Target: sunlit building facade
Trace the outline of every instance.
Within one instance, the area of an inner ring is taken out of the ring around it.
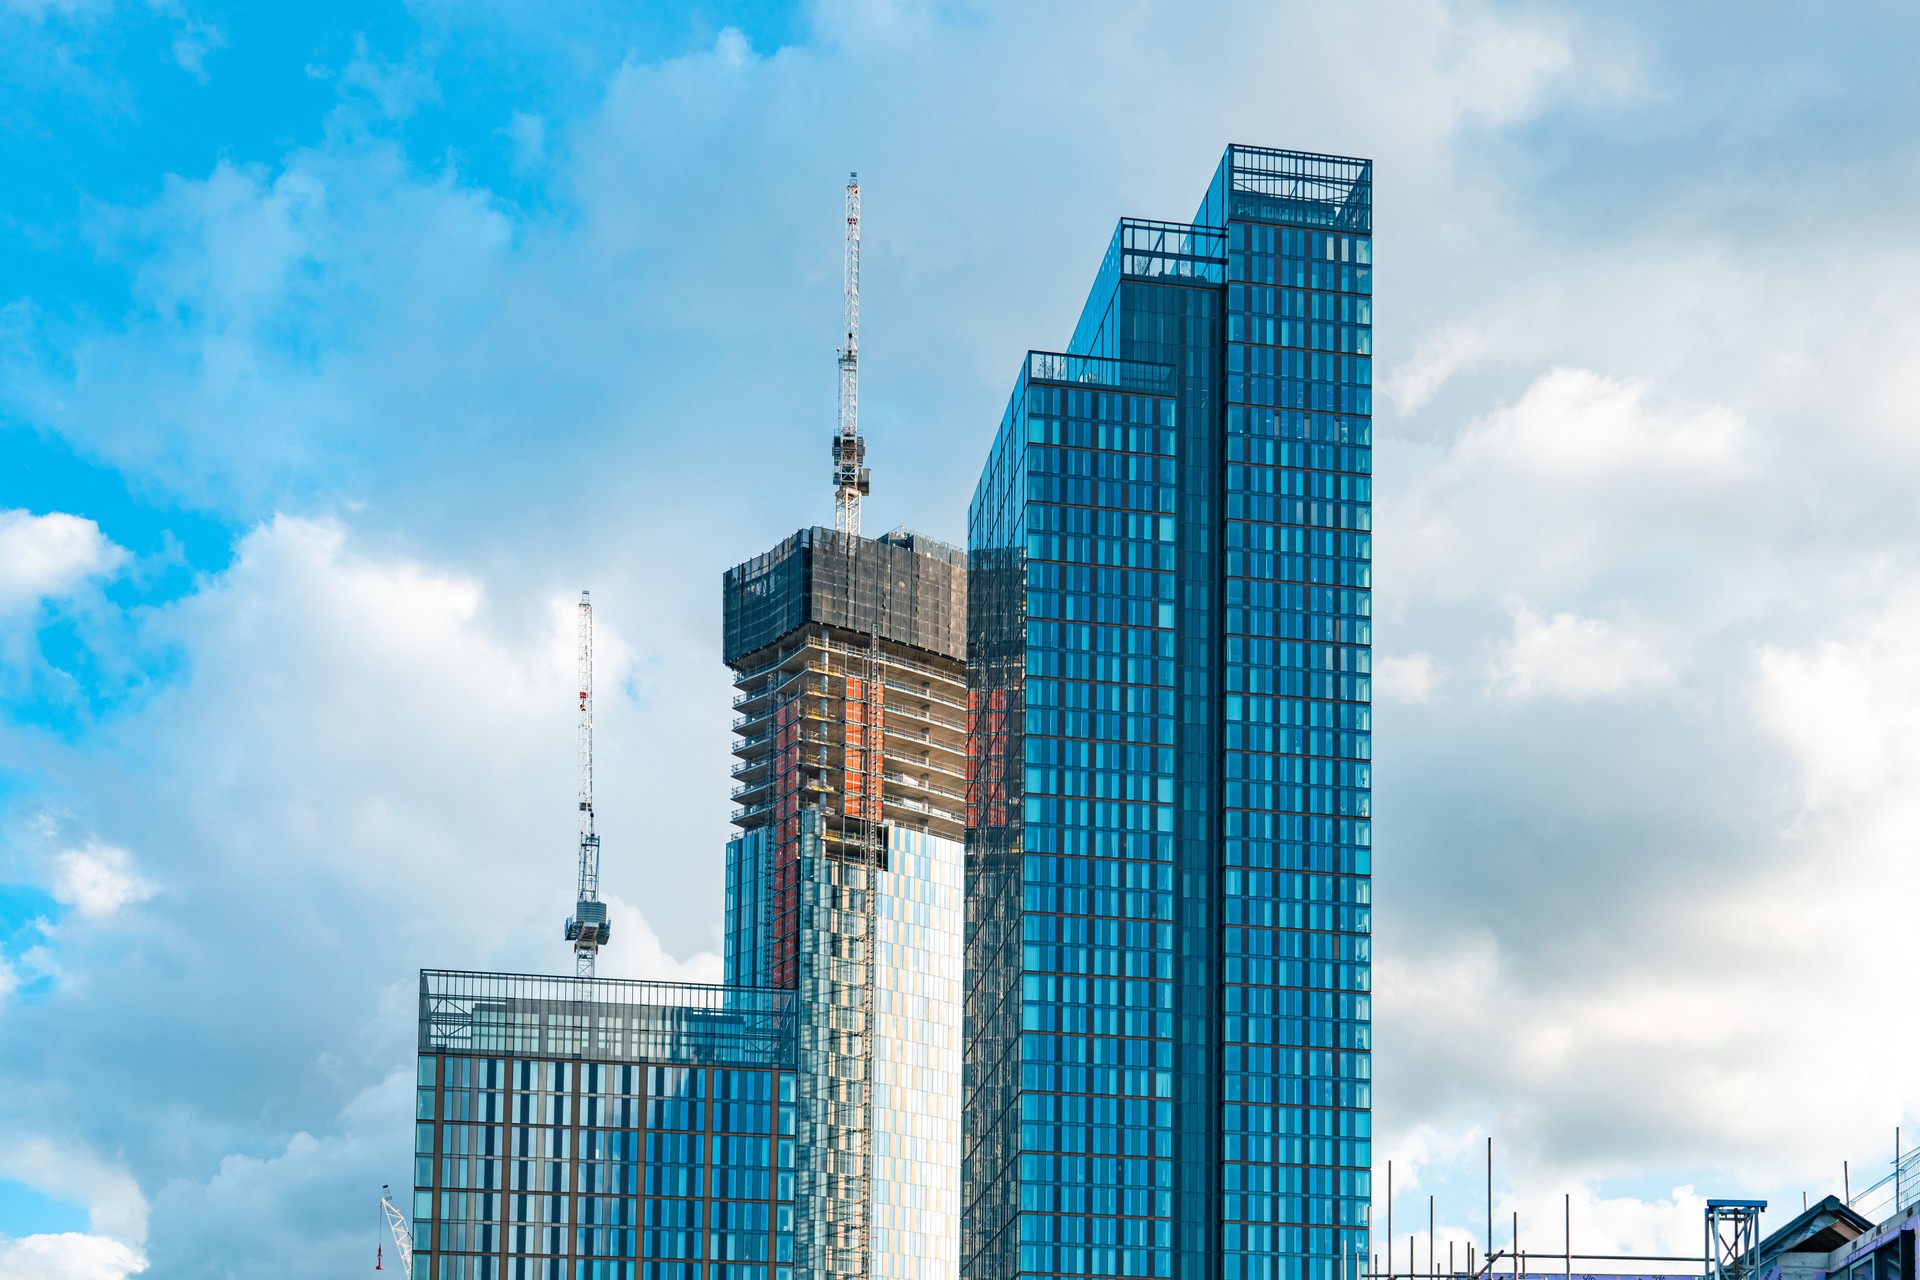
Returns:
[[[1191,223],[1121,222],[1066,353],[1027,356],[970,509],[970,770],[962,1274],[974,1280],[1053,1276],[1181,1277],[1185,1280],[1331,1280],[1367,1253],[1370,1147],[1370,545],[1371,167],[1366,160],[1232,146]]]
[[[735,677],[735,839],[728,845],[724,970],[729,983],[797,992],[799,1133],[795,1259],[809,1279],[952,1280],[958,1275],[961,1018],[966,721],[966,567],[961,551],[904,528],[873,538],[812,527],[728,571],[724,579],[724,656]]]

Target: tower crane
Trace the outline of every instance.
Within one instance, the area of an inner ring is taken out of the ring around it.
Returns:
[[[390,1185],[383,1185],[381,1206],[384,1223],[393,1236],[403,1275],[411,1280],[413,1269],[412,1263],[413,1251],[411,1233],[406,1219],[391,1200]],[[383,1247],[377,1245],[375,1270],[383,1270]]]
[[[846,224],[843,277],[844,307],[844,344],[838,351],[839,381],[839,425],[833,442],[834,480],[836,491],[836,531],[859,536],[861,529],[861,498],[870,492],[870,474],[865,462],[866,444],[858,429],[858,374],[860,238],[860,188],[856,172],[850,175],[846,190]]]
[[[609,940],[610,931],[606,907],[598,897],[599,841],[594,825],[593,794],[593,712],[592,689],[593,663],[593,624],[590,594],[583,590],[578,606],[579,630],[578,677],[578,790],[579,834],[576,911],[565,924],[565,938],[572,943],[577,977],[594,977],[598,949]]]

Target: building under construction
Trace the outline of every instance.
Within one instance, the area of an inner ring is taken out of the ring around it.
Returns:
[[[871,539],[861,535],[861,502],[870,485],[858,423],[859,188],[848,182],[844,343],[840,352],[840,415],[832,449],[836,528],[805,528],[723,575],[724,659],[734,674],[734,838],[727,850],[724,978],[737,987],[795,991],[797,1109],[794,1260],[798,1272],[822,1280],[958,1276],[960,1192],[961,1018],[966,774],[966,559],[959,550],[903,528]]]
[[[965,779],[965,564],[958,550],[902,530],[870,540],[849,532],[810,527],[726,573],[723,584],[725,658],[735,675],[735,824],[742,829],[727,850],[725,979],[744,986],[797,990],[801,1166],[796,1189],[796,1260],[821,1277],[952,1275],[957,1272],[961,965]]]
[[[872,540],[819,527],[801,530],[770,551],[729,570],[724,579],[725,659],[735,675],[734,823],[743,833],[729,848],[729,979],[788,988],[796,978],[797,867],[802,810],[816,810],[824,856],[886,866],[885,827],[900,827],[959,843],[964,838],[966,774],[965,564],[958,550],[902,529]]]

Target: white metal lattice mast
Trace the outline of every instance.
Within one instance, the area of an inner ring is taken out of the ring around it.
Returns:
[[[383,1219],[395,1242],[403,1274],[411,1280],[413,1269],[413,1255],[411,1231],[406,1219],[394,1204],[391,1195],[390,1186],[383,1186],[381,1205]],[[377,1249],[376,1270],[384,1269],[380,1259],[381,1250]]]
[[[844,268],[844,343],[838,352],[839,376],[839,422],[833,448],[836,495],[836,530],[857,536],[861,530],[861,498],[870,491],[870,475],[865,463],[865,443],[858,430],[858,372],[860,243],[860,191],[857,174],[850,174],[846,190],[846,230]]]
[[[578,788],[579,838],[576,911],[566,924],[566,938],[573,943],[577,977],[593,977],[598,948],[608,940],[610,932],[605,905],[598,899],[599,839],[595,831],[593,800],[593,624],[590,594],[583,590],[579,604],[578,703]]]

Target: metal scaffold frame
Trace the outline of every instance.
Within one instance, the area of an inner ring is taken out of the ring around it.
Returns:
[[[1767,1202],[1763,1200],[1731,1200],[1709,1199],[1705,1211],[1705,1251],[1708,1280],[1746,1280],[1753,1268],[1753,1261],[1759,1242],[1759,1217]]]

